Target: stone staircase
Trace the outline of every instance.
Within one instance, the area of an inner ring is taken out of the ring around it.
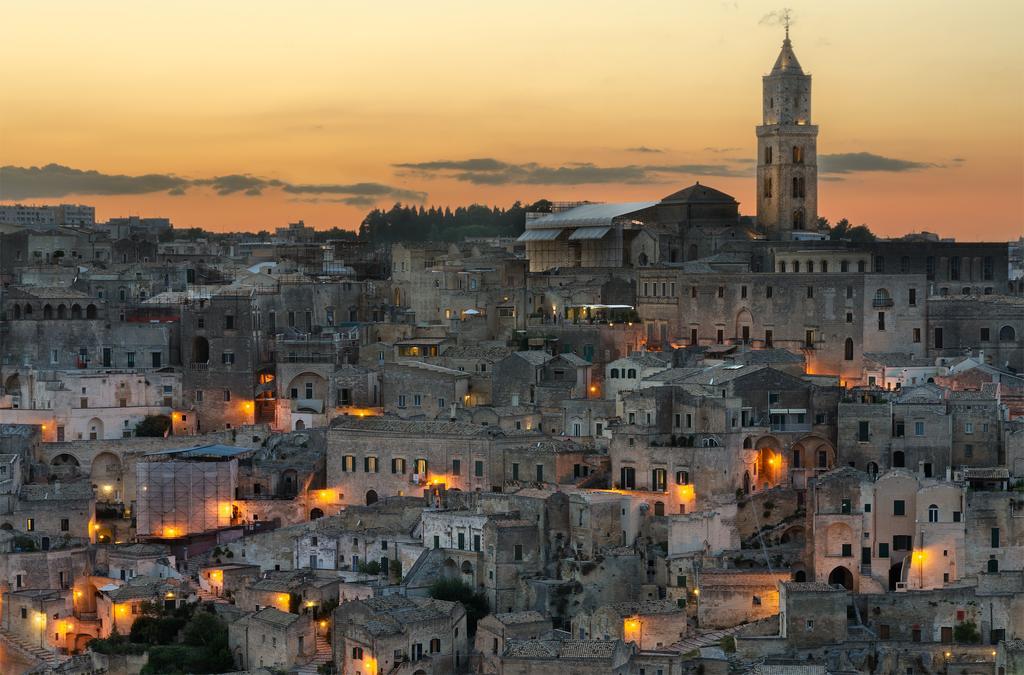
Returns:
[[[333,655],[331,646],[327,641],[325,636],[317,634],[316,639],[316,652],[310,661],[296,668],[291,672],[295,675],[317,675],[319,667],[332,661]]]
[[[230,604],[227,599],[216,595],[200,587],[197,587],[197,596],[202,603],[213,602],[211,603]]]
[[[71,657],[59,654],[42,647],[37,644],[33,644],[19,637],[14,635],[3,629],[0,629],[0,640],[2,640],[13,650],[30,660],[52,668],[58,667]]]

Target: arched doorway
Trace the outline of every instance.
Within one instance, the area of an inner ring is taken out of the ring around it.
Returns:
[[[78,320],[82,318],[82,308],[78,303],[71,305],[71,318],[74,320]]]
[[[201,364],[207,364],[209,361],[209,342],[205,337],[197,336],[193,339],[192,350],[192,363]]]
[[[780,538],[780,544],[797,543],[802,545],[805,541],[805,530],[803,526],[796,525],[788,528],[783,532]]]
[[[853,576],[849,569],[843,566],[838,566],[833,569],[828,578],[828,583],[831,585],[840,585],[849,590],[853,590]]]
[[[297,431],[303,430],[306,428],[304,420],[300,419],[299,419],[295,421],[294,429]]]
[[[309,515],[310,520],[314,520],[324,517],[324,512],[319,508],[312,508]]]
[[[4,388],[7,395],[20,398],[21,390],[20,378],[18,374],[15,373],[9,376],[5,382]],[[18,408],[18,405],[14,406]]]
[[[750,494],[750,486],[751,480],[749,472],[745,470],[743,480],[743,492],[746,496]]]
[[[97,314],[98,314],[96,305],[92,304],[88,304],[86,308],[86,319],[97,319]]]
[[[95,417],[90,419],[87,425],[87,434],[89,440],[96,440],[104,438],[104,426],[102,420]]]
[[[467,560],[462,563],[461,567],[461,571],[463,575],[472,575],[473,571],[472,564]]]
[[[296,469],[288,469],[282,472],[278,486],[279,497],[294,497],[297,493],[298,475]]]
[[[807,576],[805,570],[799,570],[794,573],[793,578],[795,582],[806,582]]]
[[[900,561],[890,566],[888,575],[889,589],[891,591],[895,591],[899,582],[903,581],[903,565],[904,561]]]
[[[378,496],[375,490],[371,489],[367,491],[365,498],[367,505],[372,505],[378,501]]]

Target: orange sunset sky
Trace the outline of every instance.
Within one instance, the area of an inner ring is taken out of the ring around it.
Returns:
[[[771,15],[785,3],[705,0],[471,1],[108,2],[0,0],[5,28],[0,50],[4,85],[0,108],[0,201],[31,203],[81,202],[96,205],[99,219],[129,214],[170,217],[178,228],[271,229],[299,219],[317,227],[356,228],[368,209],[397,201],[456,206],[476,202],[502,205],[538,199],[606,201],[657,199],[697,180],[736,195],[743,213],[753,214],[754,126],[760,122],[760,83],[777,56],[784,32]],[[820,126],[820,214],[834,221],[844,216],[887,236],[925,229],[962,240],[1018,238],[1024,221],[1024,1],[832,0],[793,3],[793,46],[804,69],[813,74],[813,122]]]

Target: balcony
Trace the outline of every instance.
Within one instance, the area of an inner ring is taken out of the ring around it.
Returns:
[[[890,298],[881,298],[875,297],[872,302],[872,306],[875,308],[888,308],[893,307],[894,301]]]
[[[774,432],[807,432],[811,431],[811,425],[808,423],[783,423],[779,424],[771,424],[770,429]]]
[[[189,370],[195,371],[204,372],[209,370],[209,361],[205,362],[193,362],[189,364]]]

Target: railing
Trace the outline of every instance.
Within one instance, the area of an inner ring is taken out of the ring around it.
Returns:
[[[886,308],[894,306],[894,301],[890,298],[874,298],[872,304],[873,308]]]
[[[806,423],[801,424],[797,423],[785,423],[781,424],[771,424],[771,430],[779,432],[806,432],[811,430],[811,425]]]
[[[189,364],[190,370],[195,371],[209,371],[209,362],[193,362]]]

